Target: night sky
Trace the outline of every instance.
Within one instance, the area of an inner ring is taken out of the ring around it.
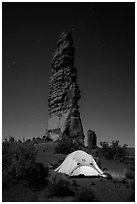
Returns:
[[[135,142],[135,100],[134,96],[135,88],[135,58],[134,54],[135,34],[134,26],[135,24],[134,3],[66,3],[46,3],[2,3],[2,22],[3,20],[2,29],[3,38],[2,63],[2,102],[3,116],[2,120],[3,126],[3,137],[13,136],[17,139],[37,137],[42,137],[46,131],[48,116],[48,93],[49,89],[48,82],[51,75],[51,59],[56,48],[56,43],[61,32],[67,29],[73,29],[72,34],[76,51],[75,56],[75,66],[78,70],[78,84],[81,91],[80,108],[80,113],[85,135],[89,129],[94,130],[98,138],[98,143],[103,140],[110,142],[113,140],[119,140],[121,145],[126,144],[133,147]]]

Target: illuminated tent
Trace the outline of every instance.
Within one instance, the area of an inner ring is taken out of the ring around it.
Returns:
[[[81,175],[88,176],[99,176],[106,177],[102,171],[98,166],[93,157],[89,154],[81,150],[77,150],[79,151],[74,151],[73,153],[69,154],[60,166],[56,169],[54,170],[57,172],[63,173],[70,176],[77,176]]]

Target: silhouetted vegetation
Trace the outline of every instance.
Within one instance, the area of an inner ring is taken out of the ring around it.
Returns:
[[[132,171],[135,172],[135,165],[134,161],[131,165],[131,163],[127,165],[127,168]]]
[[[127,166],[125,173],[125,177],[128,179],[134,179],[135,175],[135,161],[132,161],[132,163],[129,163]]]
[[[69,177],[60,173],[56,173],[51,169],[49,173],[49,168],[44,166],[40,163],[36,163],[36,157],[38,152],[41,154],[41,149],[45,148],[45,145],[34,145],[33,141],[37,141],[37,139],[20,141],[22,140],[17,141],[12,137],[3,141],[2,146],[2,153],[3,155],[2,160],[3,172],[2,170],[3,182],[3,201],[8,202],[24,201],[25,202],[33,201],[37,202],[46,200],[47,201],[65,201],[69,200],[79,202],[91,202],[98,201],[98,189],[98,183],[99,181],[103,188],[107,188],[106,182],[110,185],[110,189],[114,190],[113,185],[120,186],[115,182],[110,182],[109,179],[112,179],[111,175],[107,177],[108,181],[102,178],[100,180],[96,180],[86,187],[81,188],[83,184],[83,179],[79,180],[74,183],[72,179],[69,179]],[[60,141],[56,145],[59,149],[59,153],[67,154],[79,149],[81,149],[93,155],[96,161],[100,165],[100,158],[104,153],[104,149],[102,148],[93,149],[89,148],[84,148],[80,142],[71,140],[72,139],[63,138],[63,145]],[[125,178],[120,184],[124,186],[126,184],[127,189],[120,187],[120,192],[125,192],[129,190],[130,184],[132,188],[132,192],[128,192],[126,199],[133,202],[135,199],[135,185],[134,181],[135,173],[135,169],[134,160],[127,165],[125,173]],[[52,155],[47,151],[51,151],[47,145],[47,149],[45,150],[49,154],[42,154],[44,162],[43,163],[45,166],[45,160],[47,155],[51,156],[52,160],[48,164],[55,168],[59,166],[62,162],[65,156],[61,155],[57,155],[53,154],[53,147],[52,150]],[[43,140],[38,139],[38,143],[40,142]],[[37,161],[41,162],[38,158],[37,156]],[[43,187],[47,186],[46,187],[43,192]],[[63,146],[57,146],[61,144]],[[108,191],[108,197],[110,194]],[[117,156],[114,157],[117,159]],[[133,184],[130,183],[133,181]],[[103,199],[99,197],[99,199]],[[39,149],[40,151],[36,150]],[[8,186],[8,188],[5,187]],[[27,196],[27,198],[24,197]]]
[[[135,202],[135,180],[134,180],[131,185],[132,189],[132,192],[129,198],[130,203],[131,202]]]
[[[61,142],[60,140],[55,148],[55,153],[69,154],[73,145],[73,141],[70,139],[64,137]]]
[[[81,150],[85,151],[85,148],[82,143],[78,140],[78,141],[73,142],[73,144],[70,150],[70,153],[74,151]]]
[[[134,172],[128,169],[127,169],[125,173],[125,177],[128,179],[133,179],[134,177]]]
[[[14,184],[22,181],[26,181],[31,185],[41,185],[45,184],[45,178],[48,174],[48,169],[46,168],[41,164],[39,164],[35,163],[37,153],[33,144],[29,142],[18,142],[12,137],[10,137],[9,140],[4,140],[2,144],[2,181],[3,187],[5,187],[9,184]]]
[[[60,140],[55,148],[55,153],[57,153],[68,154],[72,152],[83,148],[82,144],[78,141],[73,141],[72,139],[64,137],[61,141]]]
[[[97,202],[98,200],[96,197],[95,192],[92,190],[86,187],[81,187],[83,188],[79,188],[81,189],[75,193],[75,196],[74,201],[77,202]]]
[[[49,173],[49,169],[48,167],[44,167],[41,163],[34,163],[31,167],[27,172],[25,176],[25,177],[28,182],[30,186],[37,188],[45,186],[48,182],[46,181],[49,181],[45,178],[47,178]]]
[[[50,185],[49,183],[50,187],[49,185],[51,195],[57,196],[61,197],[74,195],[74,193],[71,188],[71,184],[67,176],[64,175],[60,173],[56,174],[54,174],[50,181]]]
[[[109,143],[105,141],[101,142],[100,141],[100,145],[101,145],[104,156],[108,159],[120,159],[120,158],[125,156],[126,154],[126,149],[127,145],[122,145],[124,146],[119,145],[119,141],[117,139],[116,141],[112,141],[111,144],[107,144]]]
[[[129,199],[130,202],[135,202],[135,191],[133,191]]]
[[[52,162],[51,165],[54,167],[52,168],[57,168],[63,161],[64,159],[59,158],[58,160]]]

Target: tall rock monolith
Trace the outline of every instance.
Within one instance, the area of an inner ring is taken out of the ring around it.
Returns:
[[[77,69],[75,68],[74,61],[74,56],[75,50],[73,45],[73,41],[72,37],[71,32],[63,32],[60,36],[57,42],[57,48],[52,59],[51,65],[52,73],[52,74],[49,81],[49,92],[48,105],[49,113],[48,128],[48,132],[51,138],[53,138],[53,142],[57,140],[57,138],[61,138],[64,136],[74,139],[79,138],[79,139],[83,139],[84,137],[82,125],[80,117],[79,107],[78,102],[81,96],[80,95],[80,90],[77,83]]]

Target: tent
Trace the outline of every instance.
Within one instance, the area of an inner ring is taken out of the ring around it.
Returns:
[[[76,176],[80,175],[89,176],[99,176],[106,177],[106,176],[98,166],[93,157],[89,154],[81,150],[77,150],[79,151],[74,151],[73,153],[69,154],[60,166],[56,169],[54,170],[57,172],[63,173],[70,176]]]

